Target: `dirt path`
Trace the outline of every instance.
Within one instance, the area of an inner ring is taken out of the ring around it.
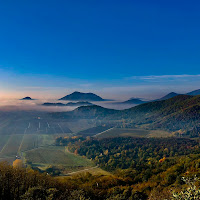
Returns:
[[[98,165],[93,167],[92,167],[81,170],[73,172],[71,172],[64,175],[66,176],[71,175],[82,172],[86,171],[100,167]],[[73,154],[74,156],[74,153],[70,152],[68,148],[69,147],[65,148],[65,151],[70,154]],[[86,157],[86,159],[87,159],[87,158]]]
[[[96,137],[111,130],[115,128],[116,127],[112,127],[112,128],[106,130],[95,135],[92,137]]]
[[[94,166],[96,167],[93,167],[81,170],[73,172],[67,173],[66,176],[68,175],[72,175],[78,173],[86,171],[93,169],[98,168],[98,166]]]

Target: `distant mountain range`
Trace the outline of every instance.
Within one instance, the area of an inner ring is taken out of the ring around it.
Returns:
[[[97,95],[93,93],[87,93],[77,92],[78,91],[74,92],[71,94],[65,96],[59,99],[60,100],[75,101],[104,101],[106,100]]]
[[[85,93],[76,91],[59,99],[57,100],[75,101],[109,101],[111,100],[101,98],[101,97],[93,93]],[[118,103],[121,104],[135,104],[137,105],[153,101],[160,101],[169,99],[178,95],[180,95],[180,94],[173,92],[170,93],[159,99],[148,101],[144,101],[140,98],[132,98],[126,101]],[[190,95],[194,96],[196,95],[200,95],[200,89],[187,93],[186,95]],[[58,104],[55,106],[66,106],[66,104],[56,103],[47,103],[53,105]],[[35,100],[28,96],[21,99],[19,100]],[[73,105],[74,104],[70,105],[73,106]]]
[[[159,99],[157,99],[149,101],[143,101],[139,98],[132,98],[126,101],[122,102],[119,103],[121,104],[135,104],[137,105],[149,102],[156,101],[161,101],[169,99],[179,95],[182,95],[174,92],[172,92],[168,94]],[[199,90],[195,90],[186,94],[186,95],[197,96],[195,95],[200,95],[200,88]]]
[[[122,126],[125,122],[128,127],[144,127],[147,129],[157,129],[166,130],[172,132],[176,135],[176,134],[187,135],[191,137],[195,137],[199,136],[200,124],[200,96],[183,95],[179,95],[169,99],[160,101],[155,101],[139,105],[129,109],[121,110],[116,110],[104,108],[100,106],[93,105],[93,106],[80,107],[70,112],[60,113],[59,112],[59,117],[93,119],[98,121],[102,121],[116,123],[116,126]],[[53,115],[58,115],[58,114],[54,113]]]
[[[19,100],[35,100],[28,96],[26,97],[25,97]]]
[[[66,104],[60,103],[52,103],[48,102],[41,104],[44,106],[82,106],[95,105],[91,103],[86,101],[82,101],[84,102],[70,102]]]
[[[180,94],[172,92],[159,99],[157,99],[149,101],[144,101],[139,98],[132,98],[126,101],[118,103],[119,104],[128,104],[139,105],[141,104],[150,102],[155,101],[160,101],[169,99],[178,95]]]
[[[179,95],[182,95],[174,92],[172,92],[163,97],[159,99],[155,100],[156,101],[166,100]],[[196,90],[195,90],[191,92],[185,94],[185,95],[189,95],[193,96],[200,95],[200,89]]]

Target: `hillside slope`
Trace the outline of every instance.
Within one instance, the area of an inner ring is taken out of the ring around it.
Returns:
[[[129,119],[133,120],[133,124],[148,124],[148,128],[164,129],[172,131],[179,131],[183,134],[187,134],[187,132],[192,130],[200,125],[200,96],[179,95],[164,101],[159,101],[143,104],[127,110],[124,110],[122,114],[122,118]]]
[[[70,113],[75,117],[75,116],[84,118],[88,118],[101,119],[105,121],[111,121],[115,120],[119,126],[126,121],[127,127],[133,127],[137,125],[144,126],[149,129],[161,129],[188,135],[197,136],[200,125],[200,96],[180,95],[171,98],[166,100],[160,101],[151,102],[139,105],[135,107],[126,110],[118,111],[97,106],[80,107]]]
[[[191,95],[195,96],[196,95],[200,95],[200,89],[196,90],[195,90],[191,92],[187,93],[187,95]]]
[[[178,93],[172,92],[168,94],[159,99],[153,100],[156,101],[160,101],[169,99],[179,95]]]

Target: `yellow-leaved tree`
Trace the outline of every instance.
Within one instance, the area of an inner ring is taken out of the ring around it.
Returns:
[[[23,161],[20,159],[16,159],[13,163],[13,167],[16,168],[22,168],[23,166]]]

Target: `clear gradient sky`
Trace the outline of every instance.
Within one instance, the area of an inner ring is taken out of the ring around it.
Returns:
[[[148,98],[153,98],[170,91],[181,92],[187,92],[191,90],[200,88],[200,1],[156,0],[103,0],[99,1],[93,0],[17,0],[0,1],[0,98],[16,98],[26,95],[42,98],[49,97],[56,98],[64,95],[74,90],[95,92],[107,98],[114,97],[118,98],[138,96]]]

